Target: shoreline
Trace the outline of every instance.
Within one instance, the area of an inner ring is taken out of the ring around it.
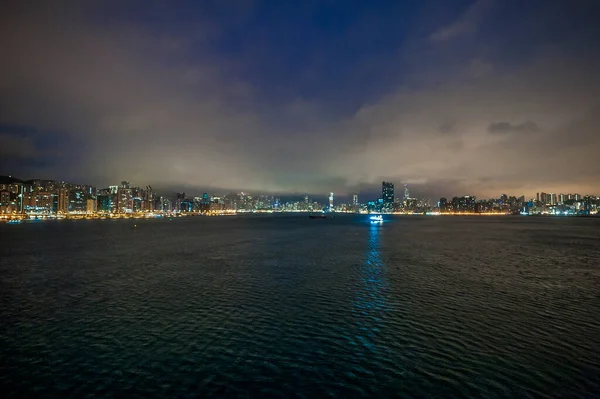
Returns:
[[[295,215],[293,214],[302,215],[314,213],[310,211],[254,211],[244,212],[227,211],[216,213],[184,213],[162,214],[123,214],[67,215],[0,215],[0,223],[15,224],[26,222],[37,222],[71,220],[126,220],[178,218],[189,217],[223,217],[240,216],[263,215],[278,215],[282,214]],[[470,216],[477,217],[481,216],[494,217],[507,217],[511,216],[518,217],[549,218],[600,218],[600,214],[573,214],[569,215],[543,214],[532,214],[528,215],[507,213],[438,213],[430,212],[428,213],[382,213],[383,215],[392,216]],[[364,215],[381,214],[375,213],[334,212],[334,214],[343,215]]]

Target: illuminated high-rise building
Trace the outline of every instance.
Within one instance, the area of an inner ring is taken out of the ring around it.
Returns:
[[[88,198],[87,200],[86,207],[86,212],[89,213],[96,213],[97,211],[97,200],[92,198]]]
[[[474,212],[476,207],[476,197],[472,196],[464,196],[462,197],[454,197],[452,200],[452,208],[454,212]]]
[[[167,212],[169,212],[173,210],[173,205],[170,199],[161,197],[162,199],[161,204],[162,202],[162,211]]]
[[[448,201],[445,197],[441,197],[438,203],[438,207],[440,212],[446,212],[449,210],[448,207]]]
[[[184,201],[186,197],[185,192],[181,192],[183,193],[176,193],[176,198],[172,207],[172,210],[179,212],[181,209],[181,205],[183,201]]]
[[[69,196],[69,209],[68,209],[70,213],[85,213],[87,210],[87,204],[88,194],[83,190],[71,190]]]
[[[329,201],[329,209],[332,210],[334,205],[334,193],[332,192],[330,192]]]
[[[405,184],[404,187],[404,199],[406,200],[410,198],[408,184]]]
[[[34,187],[28,184],[26,185],[22,185],[23,189],[21,196],[21,212],[28,212],[35,207],[35,196]]]
[[[69,194],[68,190],[63,188],[62,188],[58,190],[57,199],[57,212],[60,213],[68,213]]]
[[[117,192],[117,213],[129,213],[133,212],[133,202],[132,189],[124,187],[120,187]]]
[[[101,194],[97,196],[97,211],[101,212],[108,213],[112,211],[111,206],[111,195],[109,194]]]
[[[382,182],[382,193],[383,207],[386,208],[390,209],[393,207],[394,199],[394,187],[393,183],[387,182],[383,181],[385,182]]]
[[[358,198],[358,194],[354,194],[353,197],[353,206],[356,207],[359,205]]]
[[[145,189],[143,193],[143,210],[146,212],[152,212],[154,209],[154,192],[152,191],[152,187],[148,185]]]
[[[50,213],[54,213],[54,197],[52,193],[48,192],[37,192],[35,196],[35,211],[39,213],[44,213],[48,214]]]
[[[0,194],[0,213],[9,213],[12,211],[11,206],[11,199],[10,192],[8,191],[1,191]]]

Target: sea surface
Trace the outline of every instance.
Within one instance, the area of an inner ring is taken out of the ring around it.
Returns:
[[[365,216],[340,216],[333,219],[311,220],[305,215],[262,216],[149,220],[61,221],[0,225],[0,388],[6,397],[199,398],[223,397],[266,398],[375,397],[600,398],[600,218],[487,217],[388,217],[384,223],[371,225]]]

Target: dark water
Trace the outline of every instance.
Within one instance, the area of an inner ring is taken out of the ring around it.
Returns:
[[[423,217],[396,218],[381,225],[370,225],[361,217],[340,217],[333,220],[310,220],[305,216],[166,219],[165,220],[51,222],[0,227],[0,388],[11,397],[243,397],[600,397],[600,223],[599,219],[503,217],[499,218]]]

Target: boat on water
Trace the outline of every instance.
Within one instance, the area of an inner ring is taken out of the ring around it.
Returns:
[[[382,223],[383,221],[383,215],[379,214],[377,215],[373,215],[369,217],[371,223]]]
[[[12,219],[8,221],[7,224],[19,224],[23,222],[19,219]]]
[[[324,214],[316,214],[318,215],[310,214],[309,217],[311,219],[326,219],[327,217],[327,215],[323,213]]]

